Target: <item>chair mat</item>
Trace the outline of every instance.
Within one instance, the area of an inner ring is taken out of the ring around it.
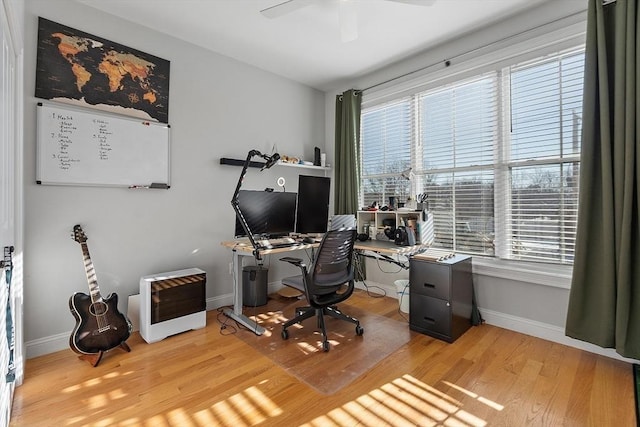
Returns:
[[[267,305],[259,307],[245,307],[244,314],[255,320],[266,330],[264,334],[259,336],[246,329],[239,330],[236,336],[297,378],[319,392],[330,395],[348,385],[410,340],[411,333],[407,324],[372,313],[348,304],[348,300],[337,306],[341,311],[359,320],[365,332],[362,336],[356,336],[354,324],[326,316],[325,321],[330,344],[330,351],[323,353],[321,332],[317,327],[317,320],[315,316],[289,328],[289,339],[285,340],[281,337],[282,323],[294,316],[296,307],[305,305],[306,300],[291,300],[276,294],[270,296]]]

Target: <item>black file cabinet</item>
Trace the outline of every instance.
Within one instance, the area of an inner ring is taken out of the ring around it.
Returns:
[[[410,323],[410,329],[422,333],[441,339],[450,343],[453,342],[471,326],[473,284],[472,283],[472,260],[470,256],[457,255],[449,259],[440,261],[421,258],[417,256],[410,259]]]

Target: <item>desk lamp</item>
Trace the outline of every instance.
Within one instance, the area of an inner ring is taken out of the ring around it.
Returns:
[[[238,199],[243,180],[246,174],[247,170],[252,158],[256,156],[262,157],[266,162],[260,171],[267,169],[275,165],[280,158],[280,156],[277,152],[271,155],[262,154],[259,150],[250,150],[248,153],[233,196],[231,202],[237,217],[243,229],[247,235],[254,249],[254,254],[256,260],[260,260],[260,256],[256,242],[246,220],[243,215],[239,207],[239,203]]]

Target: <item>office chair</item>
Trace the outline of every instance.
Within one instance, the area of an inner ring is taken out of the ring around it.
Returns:
[[[348,321],[356,325],[355,331],[358,336],[362,336],[364,331],[358,320],[341,312],[335,305],[351,296],[355,288],[353,261],[353,254],[356,230],[352,228],[344,228],[337,230],[331,230],[327,232],[321,242],[309,270],[300,258],[284,257],[280,260],[288,262],[301,268],[302,274],[282,279],[284,285],[297,289],[305,293],[310,306],[296,308],[296,316],[283,324],[281,336],[286,340],[289,336],[288,328],[293,325],[313,316],[317,316],[318,326],[321,330],[323,339],[323,351],[329,351],[329,344],[325,324],[325,315]]]

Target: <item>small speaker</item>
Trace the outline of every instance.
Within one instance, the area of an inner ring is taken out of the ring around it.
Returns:
[[[321,153],[319,148],[315,146],[314,151],[314,165],[317,166],[321,166]]]
[[[405,227],[404,226],[400,226],[394,231],[395,243],[396,245],[407,246],[408,244],[408,235]]]

